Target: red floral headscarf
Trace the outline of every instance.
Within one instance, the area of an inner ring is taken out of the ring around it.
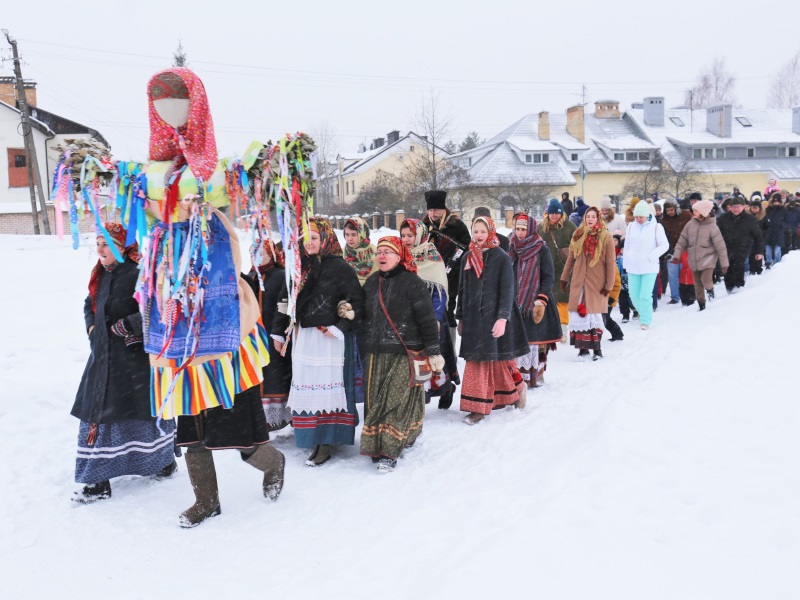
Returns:
[[[171,68],[153,75],[148,84],[148,93],[150,132],[149,157],[151,161],[170,161],[183,155],[196,178],[208,181],[217,165],[217,150],[212,119],[204,86],[198,76],[187,68]],[[154,106],[154,101],[166,98],[190,99],[188,123],[177,131],[160,117]]]
[[[120,223],[105,223],[104,226],[117,247],[119,248],[123,257],[137,263],[140,257],[138,250],[138,245],[135,241],[131,246],[125,248],[125,243],[127,235],[126,229]],[[88,287],[90,296],[92,301],[92,310],[96,311],[96,297],[100,276],[103,271],[103,266],[99,259],[92,270]],[[98,234],[98,238],[103,236]]]
[[[397,254],[400,258],[400,263],[404,266],[406,270],[412,273],[417,273],[417,267],[414,263],[412,255],[408,248],[404,245],[399,237],[395,236],[387,236],[381,238],[377,245],[378,250],[383,247],[388,249]]]
[[[483,244],[477,244],[474,240],[470,242],[467,258],[467,265],[465,269],[473,269],[477,278],[481,277],[484,269],[483,250],[499,247],[500,243],[493,220],[489,217],[480,216],[473,220],[473,227],[476,222],[483,222],[487,227],[489,234],[487,238]]]

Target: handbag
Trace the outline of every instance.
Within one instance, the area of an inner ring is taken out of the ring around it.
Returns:
[[[378,283],[378,297],[381,308],[386,318],[405,350],[409,363],[410,378],[409,387],[413,387],[424,384],[430,380],[432,376],[432,369],[429,362],[428,357],[424,351],[420,350],[410,350],[406,345],[393,322],[384,303],[382,295],[382,283],[379,278]]]
[[[561,262],[565,264],[567,259],[569,255],[569,247],[563,248],[558,248],[557,243],[552,231],[549,231],[550,235],[556,249]]]

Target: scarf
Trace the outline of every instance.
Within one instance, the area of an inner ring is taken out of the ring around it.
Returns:
[[[512,233],[509,254],[517,268],[516,276],[518,285],[517,294],[517,303],[524,315],[532,315],[535,301],[540,289],[540,253],[545,242],[538,233],[538,227],[535,219],[526,214],[518,213],[513,218],[514,225],[521,220],[526,221],[528,226],[526,236],[520,240]]]
[[[357,230],[359,238],[359,244],[353,249],[347,243],[344,247],[344,258],[349,265],[354,269],[362,285],[366,279],[375,269],[375,248],[370,242],[369,233],[369,229],[365,221],[360,216],[346,220],[345,227],[349,224]]]
[[[433,292],[434,290],[448,292],[447,275],[444,262],[434,243],[430,241],[430,232],[423,222],[418,219],[409,218],[402,222],[400,229],[408,228],[415,233],[414,247],[410,251],[419,276]]]
[[[402,264],[406,270],[412,273],[417,273],[417,267],[415,264],[411,253],[408,249],[397,236],[387,236],[381,238],[377,244],[377,248],[385,247],[395,253],[400,257],[400,264]]]
[[[329,220],[322,217],[317,216],[309,218],[309,230],[319,233],[320,239],[320,249],[318,254],[314,255],[308,255],[304,246],[302,247],[301,268],[301,277],[298,289],[298,294],[307,285],[312,285],[321,266],[321,260],[323,256],[342,256],[342,250],[335,232]]]
[[[578,228],[573,235],[570,245],[570,251],[576,260],[583,253],[588,259],[590,268],[596,265],[600,259],[601,252],[597,252],[597,248],[605,246],[608,235],[608,231],[604,221],[598,216],[597,224],[590,229],[586,224],[586,215],[584,215],[583,223]]]
[[[476,243],[474,240],[470,242],[465,270],[473,269],[477,278],[481,277],[484,269],[483,252],[485,250],[499,247],[500,243],[496,233],[495,224],[490,217],[476,217],[473,221],[473,227],[476,222],[481,222],[485,224],[489,232],[487,239],[481,244]]]
[[[202,82],[197,75],[187,68],[170,68],[155,74],[148,83],[148,95],[150,128],[149,157],[150,161],[172,161],[177,157],[183,155],[196,178],[208,182],[217,165],[217,150],[213,125],[205,89]],[[190,106],[188,120],[186,125],[177,130],[163,120],[155,109],[154,101],[166,98],[190,99]]]
[[[106,229],[114,242],[121,251],[123,258],[127,258],[134,262],[139,262],[138,244],[135,242],[125,249],[125,243],[127,232],[121,224],[117,223],[104,223],[103,225]],[[92,310],[96,313],[96,298],[100,277],[104,269],[107,271],[113,270],[117,263],[106,267],[98,260],[91,272],[88,288],[92,303]]]

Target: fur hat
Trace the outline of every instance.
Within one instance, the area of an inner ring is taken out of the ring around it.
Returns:
[[[643,202],[639,201],[636,205],[633,211],[633,217],[647,217],[652,216],[652,212],[650,206],[647,202]]]
[[[564,213],[563,208],[561,204],[556,198],[552,198],[549,202],[546,210],[546,214],[558,214],[560,215]]]
[[[676,210],[676,212],[679,212],[680,208],[679,202],[675,200],[665,200],[663,204],[663,208],[665,212],[667,208],[672,208]]]
[[[694,200],[695,201],[701,201],[702,199],[702,195],[698,192],[694,192],[690,194],[689,199],[690,201]]]
[[[708,217],[711,212],[713,208],[713,203],[709,200],[701,200],[694,205],[693,209],[697,211],[704,217]]]
[[[600,201],[599,205],[600,209],[613,209],[613,205],[611,199],[607,196],[603,196]]]
[[[430,190],[425,192],[426,206],[428,210],[433,209],[446,209],[446,203],[447,192],[443,190]]]
[[[739,195],[735,195],[728,199],[727,200],[727,206],[740,205],[744,205],[745,203],[743,196]]]

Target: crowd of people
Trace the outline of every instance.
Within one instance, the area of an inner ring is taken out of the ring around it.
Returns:
[[[800,198],[779,189],[747,199],[737,192],[718,203],[693,194],[685,200],[632,199],[625,214],[617,214],[609,197],[594,206],[567,198],[549,200],[542,222],[525,213],[514,214],[509,238],[503,239],[487,209],[478,209],[469,225],[447,208],[445,191],[427,191],[425,218],[404,220],[398,234],[372,241],[370,227],[360,218],[347,219],[343,229],[344,248],[327,218],[310,217],[301,255],[301,285],[296,297],[296,318],[291,319],[283,250],[270,239],[262,245],[261,262],[239,276],[228,310],[235,310],[241,329],[229,351],[210,351],[213,361],[190,362],[199,369],[190,382],[163,395],[161,357],[147,342],[154,334],[156,305],[140,304],[148,269],[137,269],[138,247],[126,244],[126,232],[119,224],[106,224],[117,251],[111,253],[106,236],[97,236],[98,263],[92,271],[83,313],[91,352],[71,413],[80,420],[75,480],[85,486],[73,498],[84,504],[111,497],[111,479],[125,474],[163,479],[175,473],[182,448],[197,502],[180,516],[180,525],[190,528],[221,512],[213,450],[236,449],[246,462],[263,473],[263,496],[277,500],[283,485],[285,457],[269,443],[269,433],[291,425],[296,446],[309,451],[305,464],[317,468],[335,457],[338,447],[357,444],[381,472],[391,472],[422,432],[427,404],[435,398],[439,409],[449,410],[460,384],[459,406],[467,425],[475,425],[505,406],[524,410],[529,390],[542,386],[549,355],[561,342],[577,348],[579,359],[602,360],[601,340],[607,330],[615,342],[625,336],[611,314],[617,306],[625,323],[638,318],[642,331],[650,329],[659,298],[704,310],[714,295],[714,282],[723,281],[729,294],[744,286],[746,273],[756,275],[780,262],[785,253],[799,248]],[[238,253],[236,237],[224,214],[215,212],[217,252]],[[219,369],[235,380],[227,389],[212,380]],[[189,410],[200,399],[207,401],[215,395],[219,402]],[[178,395],[181,409],[169,406],[168,394]],[[360,439],[355,434],[360,414],[364,416]],[[174,214],[189,210],[179,203]],[[465,361],[460,372],[457,355]]]

